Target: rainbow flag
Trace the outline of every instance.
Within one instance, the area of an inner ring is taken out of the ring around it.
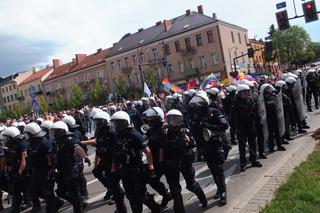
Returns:
[[[162,91],[166,92],[167,93],[171,92],[169,91],[177,92],[181,89],[180,88],[174,84],[170,83],[170,82],[167,77],[163,79],[162,84],[162,85],[159,90]]]
[[[220,82],[212,72],[207,78],[203,80],[202,84],[200,85],[200,89],[204,91],[205,91],[208,85],[211,85],[212,87],[216,87],[220,85],[221,84]]]

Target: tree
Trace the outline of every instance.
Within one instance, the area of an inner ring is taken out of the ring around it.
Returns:
[[[265,51],[264,57],[266,62],[269,62],[275,60],[277,56],[275,51]],[[269,31],[268,34],[272,41],[272,37],[276,31],[274,24],[273,24],[269,27]],[[275,46],[274,42],[273,45],[274,46]],[[275,50],[275,47],[274,48]]]
[[[106,92],[103,87],[100,81],[96,81],[95,85],[93,89],[90,94],[89,99],[91,103],[91,104],[96,105],[101,105],[105,103],[106,99]]]
[[[276,31],[274,24],[272,24],[269,28],[269,30],[268,35],[272,38],[273,35]]]
[[[116,86],[116,91],[118,94],[119,95],[123,97],[126,97],[127,93],[128,86],[127,85],[127,84],[124,79],[123,79],[120,75],[117,83]]]
[[[60,93],[58,90],[55,95],[55,104],[54,108],[56,111],[63,110],[68,106],[66,105],[68,105],[66,101]]]
[[[70,107],[74,108],[79,109],[83,106],[83,98],[82,93],[80,87],[76,84],[72,86],[71,94],[69,99],[69,103]]]
[[[151,86],[151,89],[152,87],[154,92],[156,89],[157,84],[159,79],[158,80],[157,71],[154,66],[150,66],[145,69],[144,74],[145,80],[148,86]]]
[[[281,31],[278,30],[273,33],[272,38],[273,45],[277,45],[277,54],[279,54],[281,61],[282,64],[287,63],[298,63],[302,61],[306,58],[309,53],[308,53],[307,49],[311,42],[310,35],[301,27],[297,26],[293,26],[288,29],[289,30]]]

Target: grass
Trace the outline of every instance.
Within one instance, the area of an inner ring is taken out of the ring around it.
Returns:
[[[293,173],[289,176],[288,181],[284,184],[276,191],[275,198],[264,208],[259,211],[262,213],[320,213],[320,145],[318,144],[315,149],[313,153],[308,156],[307,160],[297,167],[295,168]]]

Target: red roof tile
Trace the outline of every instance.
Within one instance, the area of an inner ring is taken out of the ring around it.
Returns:
[[[73,61],[66,64],[64,64],[55,69],[45,81],[49,81],[63,76],[68,74],[76,72],[93,66],[104,62],[104,60],[108,54],[110,49],[106,49],[99,51],[87,56],[78,64],[77,65],[76,60]]]
[[[29,77],[19,84],[19,86],[22,85],[26,84],[39,79],[41,78],[49,72],[49,71],[53,69],[53,66],[50,66],[46,68],[36,72],[30,75]]]

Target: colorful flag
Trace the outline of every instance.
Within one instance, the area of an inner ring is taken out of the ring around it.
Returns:
[[[221,84],[219,80],[215,77],[215,75],[211,73],[206,79],[204,79],[200,87],[200,89],[205,91],[208,85],[210,85],[212,87],[216,87],[220,85]]]

